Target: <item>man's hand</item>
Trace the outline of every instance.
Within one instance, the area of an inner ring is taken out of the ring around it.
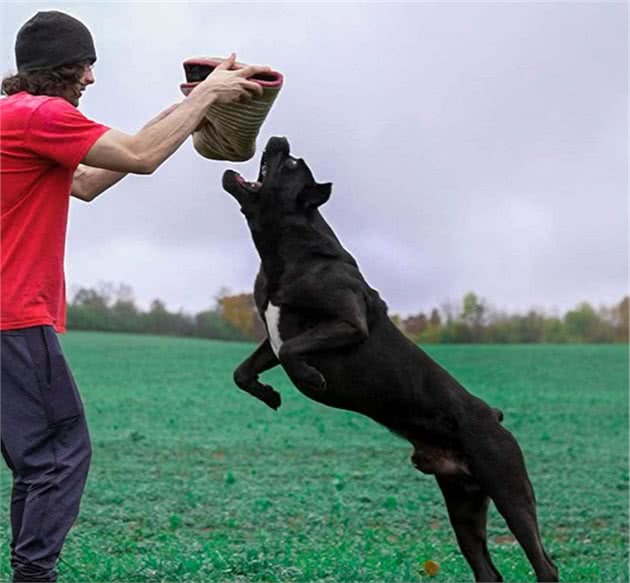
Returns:
[[[232,53],[228,58],[215,68],[209,76],[190,92],[212,92],[215,97],[214,102],[219,104],[250,100],[256,95],[262,95],[263,89],[261,85],[248,79],[257,74],[271,71],[270,67],[266,66],[250,65],[242,68],[234,69],[236,62],[236,54]]]

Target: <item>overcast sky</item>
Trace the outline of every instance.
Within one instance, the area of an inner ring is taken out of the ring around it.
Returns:
[[[322,210],[344,244],[357,259],[369,283],[380,291],[392,311],[409,315],[475,291],[499,309],[524,311],[532,306],[562,312],[582,301],[612,304],[628,291],[628,10],[626,2],[402,3],[2,2],[1,73],[15,71],[13,44],[18,27],[38,10],[60,9],[80,18],[92,31],[97,48],[96,83],[88,89],[79,107],[88,117],[123,131],[134,132],[163,108],[180,99],[181,61],[190,56],[237,54],[240,61],[270,65],[285,74],[284,86],[258,137],[259,150],[271,135],[287,136],[294,154],[306,159],[318,181],[333,181],[333,196]],[[222,285],[236,293],[251,291],[259,260],[236,202],[221,188],[221,173],[230,166],[252,179],[256,177],[260,154],[243,164],[208,161],[196,154],[189,141],[152,176],[131,176],[90,204],[72,202],[66,263],[68,286],[93,286],[101,281],[129,283],[143,308],[155,297],[165,300],[169,308],[193,312],[210,307]]]

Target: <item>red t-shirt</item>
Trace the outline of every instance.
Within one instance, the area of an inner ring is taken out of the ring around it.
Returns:
[[[59,332],[64,332],[66,325],[66,308],[64,266],[65,241],[73,173],[90,148],[109,128],[88,119],[71,104],[60,97],[36,96],[21,92],[0,100],[0,230],[1,234],[0,297],[0,330],[7,330],[39,325],[51,325]]]

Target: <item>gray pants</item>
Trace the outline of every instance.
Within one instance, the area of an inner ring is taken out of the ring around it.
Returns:
[[[2,454],[13,475],[13,486],[11,500],[11,562],[14,573],[14,581],[56,581],[55,566],[67,533],[77,517],[91,457],[91,446],[82,404],[76,385],[65,360],[55,332],[48,325],[1,332],[0,426]]]

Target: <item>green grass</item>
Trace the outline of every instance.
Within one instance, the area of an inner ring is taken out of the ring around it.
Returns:
[[[70,333],[62,341],[83,394],[94,444],[94,456],[80,518],[67,540],[59,570],[62,581],[422,581],[430,578],[422,573],[422,562],[431,558],[442,566],[434,582],[473,580],[457,548],[435,480],[414,470],[409,462],[410,446],[369,420],[352,413],[328,409],[305,398],[292,387],[280,369],[264,375],[283,394],[283,405],[276,413],[232,385],[232,369],[250,352],[252,345],[112,334]],[[628,581],[628,346],[536,346],[431,346],[426,350],[473,392],[505,411],[505,425],[517,436],[523,450],[537,495],[544,542],[557,563],[563,581]],[[530,567],[493,507],[488,529],[493,558],[507,581],[534,580]],[[9,473],[1,470],[2,499],[0,525],[3,541],[8,539]],[[0,580],[10,576],[6,541],[0,552]]]

